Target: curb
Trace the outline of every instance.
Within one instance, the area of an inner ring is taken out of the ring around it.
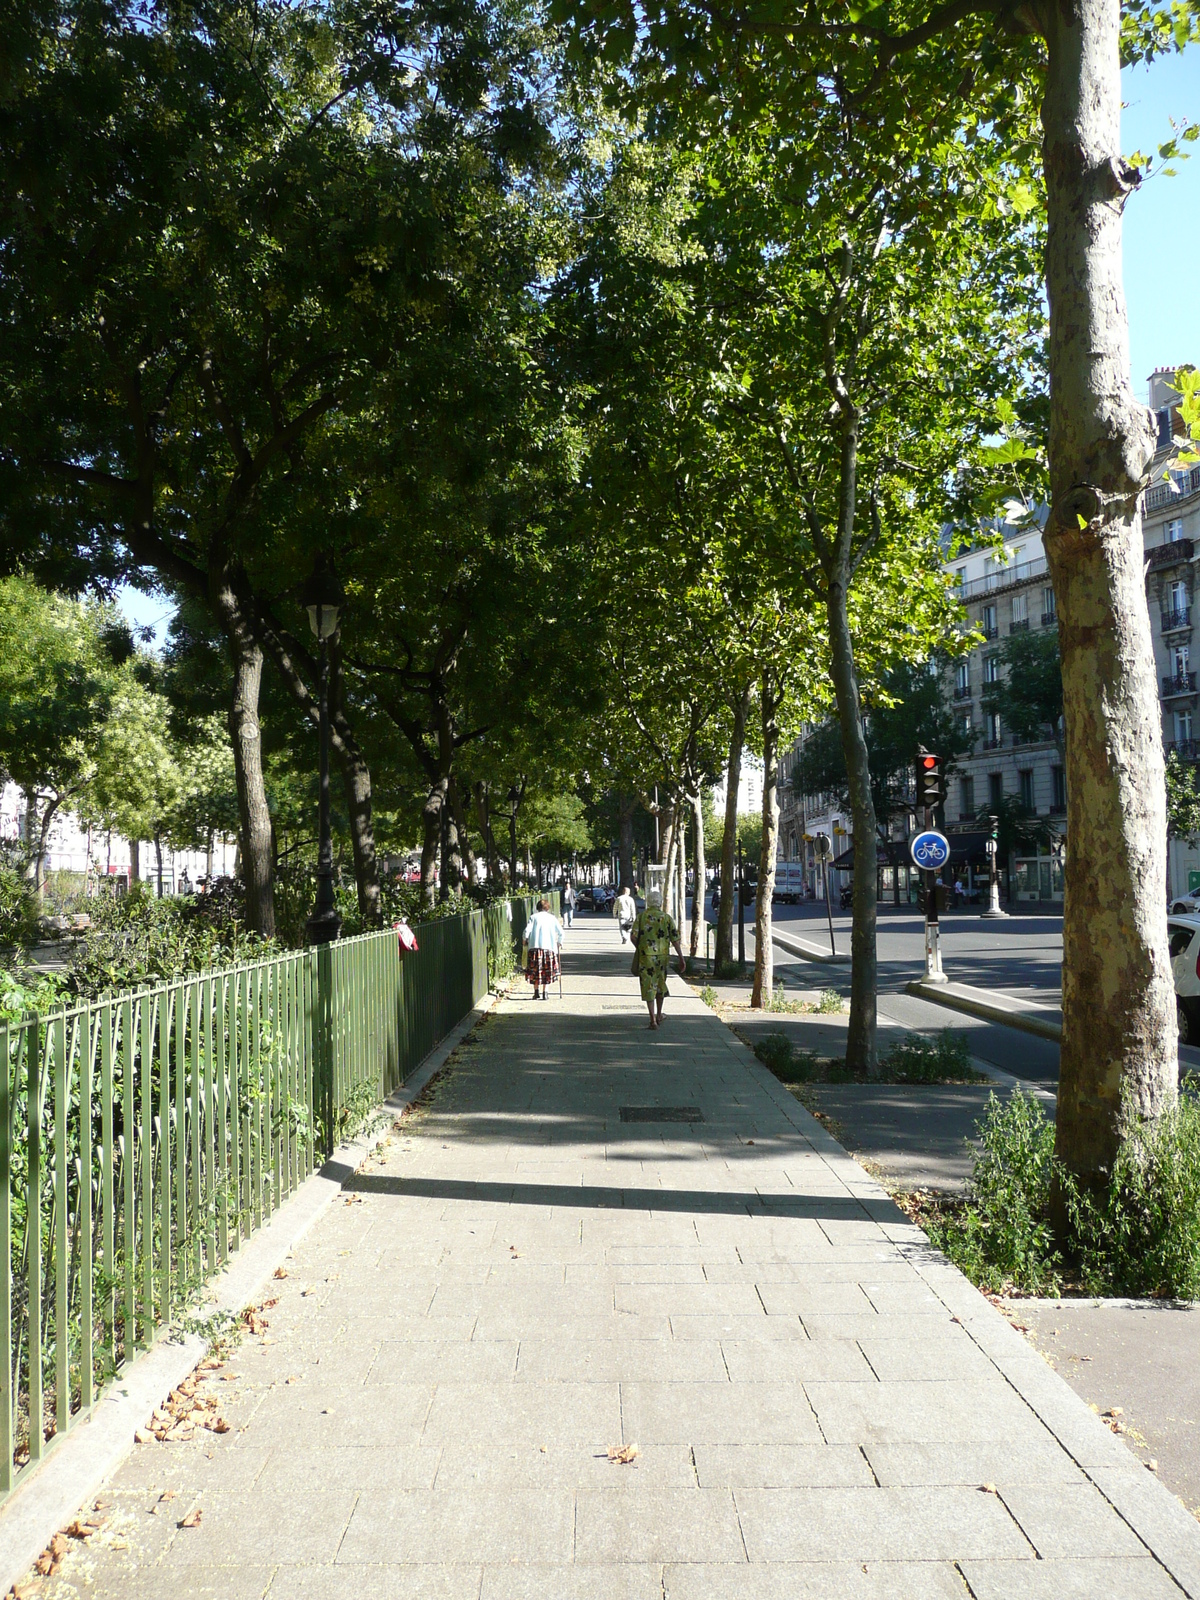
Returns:
[[[772,930],[772,940],[788,953],[810,961],[830,965],[850,965],[851,957],[847,954],[824,952],[791,934],[778,932],[773,925]]]
[[[981,1019],[999,1023],[1057,1043],[1061,1042],[1062,1025],[1041,1017],[1029,1011],[1015,1008],[1010,1009],[993,1001],[976,997],[977,993],[955,984],[934,985],[919,979],[906,984],[905,993]]]
[[[153,1413],[206,1355],[208,1340],[173,1323],[108,1387],[87,1418],[68,1431],[57,1448],[52,1448],[40,1468],[17,1488],[0,1510],[0,1596],[20,1581],[54,1535],[82,1509],[133,1450],[135,1431],[148,1423]],[[373,1146],[375,1136],[362,1136],[343,1144],[232,1257],[187,1316],[188,1324],[223,1315],[235,1318],[264,1293],[276,1270],[335,1200]],[[434,1048],[399,1089],[380,1103],[380,1110],[402,1116],[450,1056],[502,996],[490,993]]]

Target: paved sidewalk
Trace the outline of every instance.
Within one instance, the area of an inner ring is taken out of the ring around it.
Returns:
[[[142,1600],[806,1600],[917,1600],[1200,1596],[1200,1527],[989,1305],[937,1256],[876,1185],[677,979],[662,1033],[650,1034],[614,930],[577,921],[567,950],[564,999],[534,1004],[525,985],[482,1026],[427,1110],[401,1131],[296,1250],[266,1323],[194,1397],[218,1399],[231,1431],[186,1442],[140,1444],[102,1499],[103,1532],[71,1549],[42,1593]],[[646,1112],[671,1108],[686,1120],[650,1121]]]

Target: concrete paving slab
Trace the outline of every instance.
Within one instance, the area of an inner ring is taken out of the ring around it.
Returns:
[[[1129,1560],[1077,1559],[1044,1561],[1033,1563],[962,1561],[962,1572],[976,1600],[1180,1600],[1181,1589],[1154,1559]]]
[[[639,1030],[626,963],[602,925],[572,939],[561,1004],[508,1000],[413,1121],[368,1163],[293,1254],[265,1331],[235,1352],[231,1434],[197,1447],[137,1446],[107,1512],[118,1535],[65,1564],[53,1600],[443,1600],[828,1600],[961,1600],[967,1571],[975,1594],[1149,1596],[1167,1571],[1200,1600],[1200,1527],[992,1308],[937,1256],[873,1181],[705,1008],[673,981],[664,1035]],[[624,1124],[620,1106],[699,1106],[704,1124]],[[150,1513],[166,1487],[180,1515]],[[175,1527],[189,1506],[203,1512],[198,1528]],[[625,1465],[608,1453],[638,1444]]]
[[[949,1562],[885,1563],[815,1562],[809,1563],[778,1563],[745,1567],[665,1566],[662,1586],[665,1600],[833,1600],[956,1600],[964,1600],[963,1578]]]

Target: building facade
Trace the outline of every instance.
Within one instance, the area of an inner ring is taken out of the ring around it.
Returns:
[[[955,873],[964,879],[968,893],[981,894],[987,868],[977,819],[1010,797],[1042,822],[1048,842],[1015,853],[1006,865],[1010,901],[1054,905],[1063,899],[1063,858],[1066,847],[1066,787],[1061,731],[1030,740],[1021,737],[982,704],[988,685],[1006,677],[1002,643],[1016,634],[1057,628],[1056,604],[1040,531],[1036,527],[1009,540],[1003,549],[978,549],[957,557],[945,567],[979,643],[951,665],[942,678],[945,695],[971,744],[950,778],[945,811],[946,828],[956,849]],[[1159,369],[1149,381],[1149,403],[1160,433],[1151,486],[1143,497],[1143,534],[1148,605],[1159,687],[1164,749],[1188,763],[1200,762],[1200,707],[1193,635],[1197,555],[1200,551],[1200,467],[1170,468],[1173,434],[1180,433],[1172,369]],[[820,881],[810,842],[817,830],[829,832],[840,855],[851,840],[851,822],[830,796],[797,796],[790,780],[804,742],[803,734],[781,762],[781,860],[806,860],[814,888]],[[1200,886],[1200,849],[1172,839],[1169,850],[1168,887],[1171,898]],[[911,899],[915,888],[905,871],[879,867],[879,897]]]

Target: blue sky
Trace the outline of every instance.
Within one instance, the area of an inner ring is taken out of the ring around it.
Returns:
[[[1125,285],[1130,327],[1131,374],[1135,393],[1145,399],[1147,379],[1153,368],[1200,361],[1200,338],[1196,286],[1200,272],[1200,140],[1189,159],[1177,163],[1178,175],[1172,178],[1155,172],[1130,199],[1125,210],[1124,245]],[[1179,123],[1200,121],[1200,50],[1199,46],[1184,55],[1160,59],[1149,67],[1130,68],[1124,73],[1122,142],[1125,153],[1150,152],[1171,136],[1171,117]],[[163,598],[125,589],[118,598],[125,615],[137,626],[153,626],[160,647],[174,608]]]
[[[1196,283],[1200,266],[1200,140],[1188,160],[1177,163],[1178,176],[1152,175],[1127,202],[1124,222],[1124,271],[1130,330],[1131,375],[1136,394],[1145,399],[1145,381],[1153,368],[1200,361],[1200,327],[1197,315]],[[1170,119],[1200,121],[1200,47],[1181,55],[1160,59],[1151,66],[1127,69],[1123,76],[1122,144],[1126,153],[1151,150],[1171,136]]]

